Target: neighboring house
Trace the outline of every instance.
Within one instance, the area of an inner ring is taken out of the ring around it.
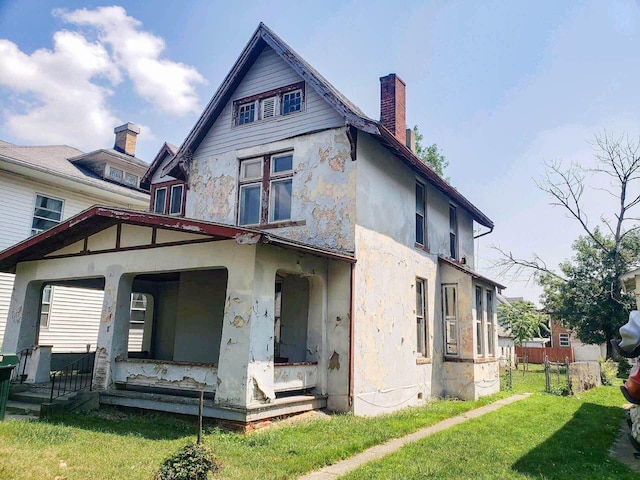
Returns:
[[[196,413],[198,405],[171,405],[170,396],[144,396],[148,388],[171,393],[203,390],[214,399],[205,405],[204,415],[243,423],[320,407],[372,416],[440,397],[476,398],[499,391],[498,335],[496,325],[496,287],[504,288],[469,268],[474,264],[474,225],[493,230],[493,221],[416,157],[407,145],[404,83],[394,74],[381,78],[381,121],[371,120],[262,23],[179,149],[165,145],[144,177],[152,192],[150,213],[95,207],[0,254],[0,271],[18,272],[4,349],[19,350],[34,340],[41,284],[101,285],[104,295],[93,383],[103,403]],[[148,358],[132,358],[128,351],[130,293],[142,292],[148,302],[142,340]]]
[[[116,141],[113,149],[104,149],[86,153],[69,146],[22,146],[0,141],[0,198],[3,208],[0,212],[0,251],[58,224],[95,204],[111,205],[128,208],[145,208],[148,204],[149,193],[139,188],[140,179],[149,165],[134,156],[138,128],[131,124],[126,124],[115,129]],[[103,291],[93,289],[80,289],[60,285],[44,287],[39,323],[38,344],[52,346],[55,353],[85,352],[96,348],[97,336],[103,300]],[[13,285],[13,275],[0,272],[0,339],[4,333]],[[130,336],[130,345],[133,350],[141,347],[141,331]]]
[[[606,358],[606,346],[604,343],[600,344],[585,344],[580,341],[574,332],[564,326],[561,321],[553,320],[550,322],[551,338],[550,346],[553,348],[560,347],[569,347],[573,349],[574,356],[574,360],[578,362],[597,362],[600,357]]]

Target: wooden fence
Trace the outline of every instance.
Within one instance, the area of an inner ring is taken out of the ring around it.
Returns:
[[[515,355],[521,360],[526,355],[529,363],[544,364],[545,354],[551,362],[560,362],[564,363],[567,357],[570,363],[574,362],[575,360],[573,348],[569,347],[547,347],[543,348],[535,347],[523,347],[515,346]]]

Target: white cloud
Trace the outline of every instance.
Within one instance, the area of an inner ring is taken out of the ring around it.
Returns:
[[[173,115],[182,115],[188,113],[199,113],[200,109],[195,88],[197,84],[205,83],[205,80],[194,67],[160,58],[165,45],[161,38],[139,29],[142,25],[140,21],[127,15],[123,7],[116,6],[100,7],[94,10],[81,9],[70,12],[57,11],[53,12],[66,21],[81,26],[89,26],[98,30],[100,41],[112,49],[114,59],[126,72],[133,83],[137,93],[161,110]]]
[[[18,45],[6,39],[0,39],[0,86],[5,86],[11,93],[3,107],[4,127],[9,134],[30,143],[55,144],[65,143],[84,149],[93,149],[109,144],[113,139],[113,128],[123,122],[112,110],[109,102],[125,75],[130,78],[138,95],[166,114],[179,115],[200,111],[195,87],[205,81],[195,68],[160,57],[165,46],[162,38],[141,30],[141,23],[120,7],[104,7],[93,10],[84,9],[67,12],[56,10],[53,14],[74,25],[85,28],[87,32],[60,30],[53,35],[53,49],[39,49],[30,54],[21,51]],[[150,129],[145,127],[146,141],[152,137]]]
[[[70,143],[81,148],[95,145],[96,141],[103,143],[112,135],[108,131],[119,122],[107,107],[106,100],[111,93],[110,89],[91,82],[98,77],[107,78],[114,86],[120,79],[119,73],[103,46],[98,43],[90,43],[81,34],[65,31],[55,32],[53,50],[40,49],[28,55],[20,51],[17,45],[7,40],[0,39],[0,84],[4,84],[18,94],[35,100],[27,102],[28,112],[5,110],[5,126],[13,136],[35,142],[48,143]]]

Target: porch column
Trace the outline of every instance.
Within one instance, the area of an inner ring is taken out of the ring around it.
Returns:
[[[218,384],[214,401],[219,404],[245,407],[253,403],[265,403],[275,399],[273,388],[274,375],[273,360],[275,270],[254,267],[249,270],[229,270],[228,285],[218,369]]]
[[[130,274],[123,275],[121,267],[108,267],[105,280],[104,298],[98,334],[94,368],[93,385],[94,390],[108,390],[112,383],[112,364],[116,358],[126,358],[128,351],[128,334],[130,318],[130,299],[134,275]]]
[[[18,274],[15,278],[7,320],[4,333],[2,348],[2,352],[7,353],[18,353],[24,349],[33,347],[37,341],[39,321],[40,301],[43,281],[32,281],[27,276]]]

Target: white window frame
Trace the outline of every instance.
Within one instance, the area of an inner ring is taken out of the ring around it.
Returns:
[[[259,99],[260,111],[260,120],[263,120],[273,118],[279,115],[280,111],[280,100],[279,96],[275,95],[276,96],[271,96]],[[269,101],[273,101],[273,108],[270,115],[265,116],[265,106]]]
[[[238,225],[247,226],[251,226],[260,225],[262,213],[262,202],[263,190],[261,182],[251,182],[253,183],[240,184],[240,193],[238,205]],[[258,186],[260,191],[259,198],[260,200],[258,210],[259,214],[257,223],[241,223],[241,219],[243,210],[243,206],[242,202],[243,198],[242,193],[243,189]]]
[[[486,344],[484,339],[486,328],[485,316],[484,297],[485,293],[483,288],[478,285],[474,285],[475,318],[474,325],[475,323],[475,339],[476,337],[475,353],[476,357],[479,358],[486,356]]]
[[[257,118],[257,114],[259,113],[259,107],[256,101],[251,101],[253,102],[249,102],[243,103],[238,105],[237,120],[236,124],[239,126],[250,124],[256,122]],[[241,116],[243,114],[242,109],[246,107],[247,108],[251,108],[249,107],[253,106],[253,119],[248,121],[240,122]]]
[[[485,299],[487,322],[488,337],[487,352],[490,357],[496,357],[496,340],[495,336],[496,332],[495,325],[496,325],[495,310],[495,296],[493,290],[489,289],[486,289],[485,294]]]
[[[427,221],[427,216],[426,187],[424,183],[416,179],[415,205],[416,203],[416,217],[415,221],[416,223],[415,227],[416,235],[415,241],[416,245],[420,246],[424,248],[428,248],[427,227],[426,223]],[[419,242],[417,237],[418,229],[418,219],[419,215],[422,219],[422,242]],[[417,189],[422,188],[422,194],[421,198],[422,206],[422,211],[419,211],[417,204],[418,202],[418,194]]]
[[[46,285],[42,291],[41,297],[40,318],[40,328],[48,329],[50,324],[51,312],[51,308],[53,301],[53,297],[54,291],[52,285]],[[48,301],[45,301],[45,292],[48,288],[49,292],[49,297]],[[42,312],[45,305],[47,306],[47,312]],[[46,320],[47,321],[43,322],[43,315],[46,315]]]
[[[460,255],[459,249],[458,234],[458,216],[457,207],[453,204],[449,204],[449,235],[450,239],[449,246],[449,253],[451,258],[457,261]],[[453,223],[452,220],[452,211],[453,213]]]
[[[167,202],[168,200],[168,188],[166,187],[159,187],[154,190],[154,206],[153,213],[160,214],[165,214]],[[157,211],[157,208],[158,192],[162,190],[166,191],[165,192],[165,196],[161,211]]]
[[[124,183],[131,186],[138,186],[139,177],[136,175],[125,171],[124,174]],[[130,182],[129,179],[133,179]]]
[[[294,111],[290,111],[286,113],[282,110],[280,110],[281,115],[285,116],[297,113],[303,111],[304,103],[304,96],[301,88],[287,92],[283,92],[280,97],[281,109],[283,109],[285,102],[284,97],[287,95],[292,95],[298,93],[300,96],[300,108]]]
[[[442,312],[444,324],[444,335],[445,357],[460,357],[459,338],[459,329],[458,306],[457,284],[442,284]],[[453,304],[454,312],[447,312],[446,292],[449,288],[452,291],[454,296],[454,300]],[[453,330],[455,333],[455,339],[451,339],[449,334]]]
[[[427,305],[427,280],[418,277],[416,280],[416,335],[417,335],[416,342],[417,354],[422,357],[429,358],[430,351],[429,346],[429,325]],[[422,312],[417,309],[420,307]]]
[[[174,216],[178,216],[182,215],[183,211],[184,191],[184,184],[176,184],[171,186],[169,200],[169,205],[168,214]],[[172,212],[174,206],[173,197],[174,199],[173,193],[174,189],[179,189],[181,190],[179,198],[179,207],[177,212]]]
[[[559,333],[558,338],[559,343],[559,347],[570,347],[570,334],[568,333],[562,332],[564,333]]]
[[[145,319],[144,316],[142,321],[138,320],[132,320],[133,312],[136,311],[141,311],[145,312],[145,316],[146,317],[146,312],[148,304],[148,301],[146,297],[146,294],[137,292],[132,292],[130,299],[130,321],[129,328],[132,329],[143,330],[146,318]],[[134,304],[137,302],[136,296],[141,296],[143,300],[144,305],[142,307]]]
[[[113,166],[109,165],[108,178],[112,180],[120,182],[124,182],[125,172],[124,170]],[[115,172],[119,172],[119,176],[114,176],[113,173]]]
[[[49,195],[37,192],[35,192],[32,211],[31,234],[29,235],[33,236],[46,230],[44,229],[33,228],[33,220],[37,218],[48,221],[55,222],[57,225],[63,221],[65,202],[63,199],[59,198]],[[36,209],[42,209],[39,207],[37,202],[38,196],[48,199],[59,201],[62,203],[60,213],[60,219],[56,221],[54,220],[36,216]]]

